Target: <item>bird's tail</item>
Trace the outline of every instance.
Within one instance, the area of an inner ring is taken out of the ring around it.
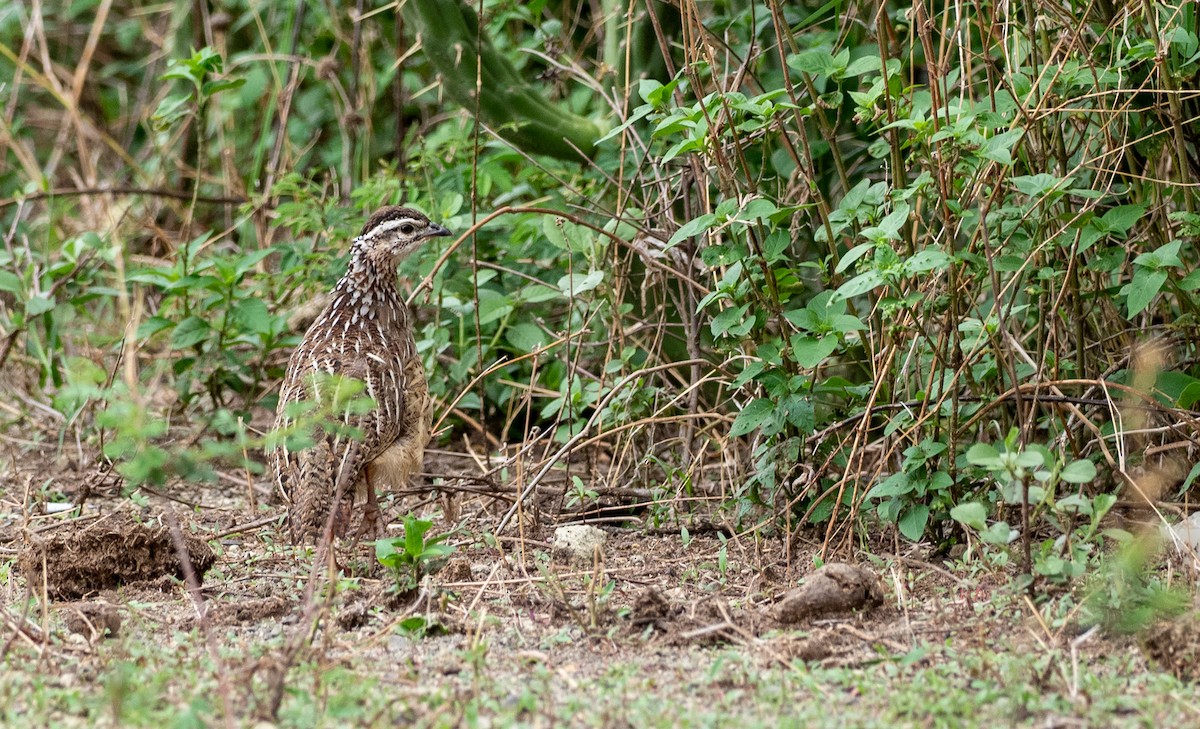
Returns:
[[[350,470],[346,468],[347,462],[353,462],[357,444],[353,444],[348,448],[341,448],[328,437],[322,437],[308,449],[292,452],[281,449],[276,452],[279,462],[276,469],[281,481],[280,486],[288,502],[288,527],[292,543],[319,543],[326,529],[331,529],[331,537],[342,536],[347,530],[354,493]],[[340,450],[347,452],[341,460],[333,455]]]

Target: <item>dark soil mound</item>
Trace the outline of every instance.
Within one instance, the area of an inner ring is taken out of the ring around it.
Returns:
[[[44,580],[49,596],[58,599],[76,599],[104,589],[171,576],[182,579],[184,575],[170,530],[164,525],[139,523],[127,514],[113,514],[77,525],[65,525],[48,536],[36,538],[23,549],[18,562],[19,568],[36,592],[40,592]],[[215,560],[214,554],[205,541],[184,531],[184,541],[195,574],[199,580]]]

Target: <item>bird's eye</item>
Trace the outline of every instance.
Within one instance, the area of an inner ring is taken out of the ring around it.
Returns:
[[[405,224],[400,227],[402,233],[406,235],[411,235],[414,231],[414,226],[410,224]]]

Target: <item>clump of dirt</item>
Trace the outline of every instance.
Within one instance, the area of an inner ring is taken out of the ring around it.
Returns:
[[[112,589],[131,583],[155,580],[170,576],[182,579],[184,575],[170,530],[166,526],[136,522],[129,514],[117,513],[93,521],[65,524],[48,536],[35,538],[24,547],[18,559],[18,569],[37,592],[44,583],[50,597],[57,599],[75,599],[106,589]],[[205,541],[185,531],[183,537],[194,573],[199,580],[215,561],[214,553]]]
[[[254,623],[284,615],[293,607],[293,601],[284,595],[275,595],[264,598],[257,598],[216,606],[213,612],[213,621],[219,624],[237,624]]]
[[[1163,669],[1182,681],[1194,681],[1199,677],[1198,672],[1200,665],[1200,616],[1190,615],[1171,621],[1160,622],[1148,629],[1142,639],[1142,649],[1144,654]]]
[[[802,586],[790,592],[781,599],[776,611],[777,618],[784,623],[796,623],[827,615],[846,614],[871,608],[883,602],[883,591],[876,576],[864,567],[843,563],[831,562],[808,576]]]
[[[653,586],[649,586],[637,596],[631,610],[631,624],[636,628],[642,628],[648,625],[653,625],[658,628],[663,628],[671,618],[678,616],[682,611],[681,606],[673,605],[668,597],[660,590]]]
[[[81,635],[91,644],[102,638],[116,638],[123,622],[117,606],[101,602],[79,602],[60,606],[64,613],[64,622],[70,632]]]

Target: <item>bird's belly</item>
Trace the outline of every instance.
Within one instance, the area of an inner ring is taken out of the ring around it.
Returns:
[[[406,448],[398,442],[384,451],[368,465],[372,484],[377,488],[394,489],[406,486],[410,476],[419,466],[410,448]]]

